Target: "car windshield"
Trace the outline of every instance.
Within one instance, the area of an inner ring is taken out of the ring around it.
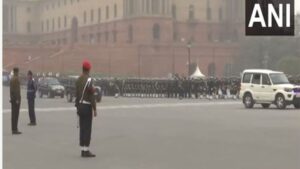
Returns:
[[[274,85],[281,84],[289,84],[289,80],[287,78],[285,74],[281,73],[273,73],[275,74],[270,74],[270,77]]]
[[[59,85],[60,84],[58,80],[56,79],[49,79],[48,82],[49,85]]]

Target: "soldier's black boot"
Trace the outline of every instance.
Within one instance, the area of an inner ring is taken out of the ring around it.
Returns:
[[[35,122],[32,122],[28,123],[28,126],[36,126],[36,123]]]
[[[88,158],[92,158],[97,156],[93,154],[89,151],[82,151],[82,157]]]
[[[14,135],[16,135],[23,134],[21,132],[17,130],[18,131],[12,131],[13,136]]]

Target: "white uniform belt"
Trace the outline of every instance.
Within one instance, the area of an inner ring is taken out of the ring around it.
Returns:
[[[80,103],[85,104],[92,104],[89,102],[84,100]]]

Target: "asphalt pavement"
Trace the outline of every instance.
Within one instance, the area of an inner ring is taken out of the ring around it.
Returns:
[[[26,126],[29,121],[26,102],[25,94],[22,90],[22,104],[19,122],[19,129],[24,134],[16,136],[11,134],[10,125],[10,106],[8,100],[8,88],[4,87],[3,96],[3,169],[80,169],[85,168],[100,169],[300,169],[300,111],[292,108],[282,111],[274,108],[268,109],[263,109],[259,106],[251,110],[245,110],[240,101],[226,100],[213,101],[190,99],[185,100],[171,99],[112,98],[104,96],[102,104],[98,104],[98,115],[93,122],[91,149],[98,157],[92,159],[84,159],[80,158],[79,133],[77,126],[77,119],[73,103],[69,103],[64,99],[57,98],[53,99],[37,98],[36,103],[37,126],[33,127]]]

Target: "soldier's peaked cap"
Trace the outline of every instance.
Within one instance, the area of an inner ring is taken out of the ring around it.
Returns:
[[[82,64],[82,67],[87,70],[90,70],[91,69],[91,65],[89,61],[88,60],[84,60]]]

